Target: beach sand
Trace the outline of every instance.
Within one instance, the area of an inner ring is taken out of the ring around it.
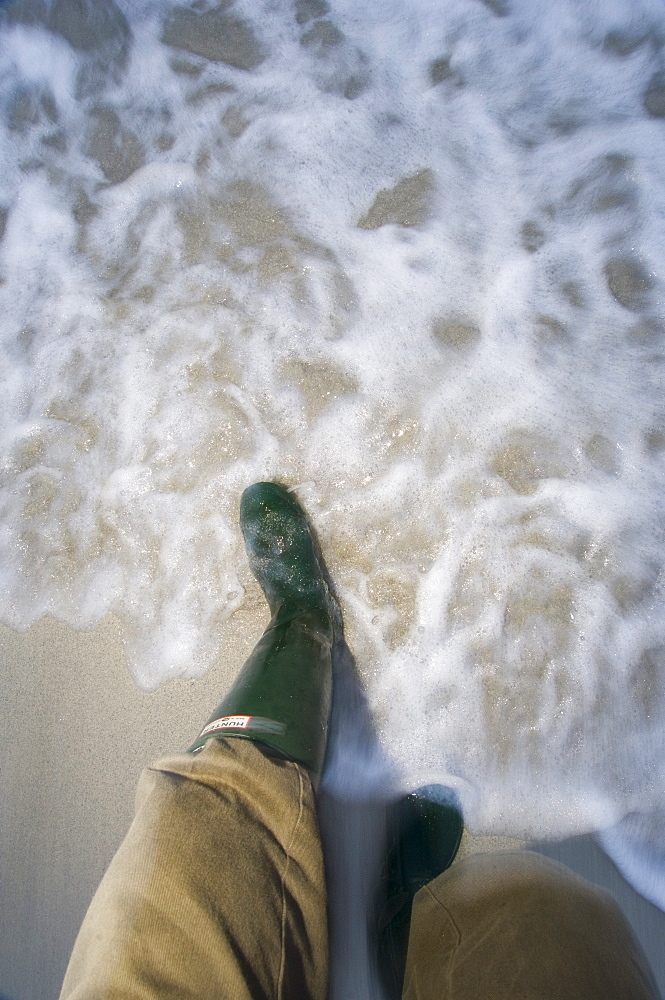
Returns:
[[[3,928],[0,944],[0,995],[13,1000],[56,1000],[76,932],[98,883],[131,821],[135,784],[142,768],[160,755],[188,746],[232,681],[251,648],[266,616],[252,602],[233,617],[225,630],[225,654],[202,680],[173,680],[154,692],[140,691],[124,665],[122,626],[111,616],[95,629],[78,632],[52,619],[43,619],[22,635],[0,626],[0,650],[5,693],[0,705],[2,819],[0,829],[0,845]],[[663,988],[665,968],[662,952],[665,915],[634,894],[590,838],[576,838],[567,845],[547,845],[542,849],[612,890],[620,899],[643,943]],[[520,844],[507,838],[475,837],[466,832],[461,856],[477,851],[509,849]]]

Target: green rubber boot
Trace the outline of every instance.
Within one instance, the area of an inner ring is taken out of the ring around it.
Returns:
[[[400,800],[389,813],[389,838],[387,859],[377,899],[377,955],[382,982],[387,1000],[401,1000],[403,985],[413,900],[417,892],[451,865],[459,847],[463,830],[462,814],[453,792],[438,784],[421,788]]]
[[[339,613],[326,583],[305,514],[293,495],[277,483],[256,483],[244,491],[241,501],[240,520],[251,570],[264,591],[272,616],[270,624],[246,663],[232,688],[214,712],[189,751],[198,752],[210,738],[236,736],[262,743],[287,759],[303,764],[316,782],[322,770],[330,709],[332,680],[331,655],[334,638],[334,622]]]

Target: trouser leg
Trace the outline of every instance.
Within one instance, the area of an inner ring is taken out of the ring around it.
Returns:
[[[325,1000],[327,984],[327,926],[325,880],[313,791],[306,769],[289,761],[268,757],[253,742],[231,738],[210,741],[198,755],[182,754],[161,760],[142,774],[138,787],[136,815],[130,829],[102,881],[81,927],[62,989],[61,1000],[164,1000],[168,998],[212,1000]]]
[[[554,861],[526,851],[513,854],[474,855],[454,865],[418,892],[414,901],[403,995],[403,1000],[560,1000],[653,1000],[659,995],[646,959],[627,922],[611,896]]]

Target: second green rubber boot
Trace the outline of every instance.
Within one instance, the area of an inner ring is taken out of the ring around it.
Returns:
[[[189,751],[198,752],[210,738],[236,736],[260,742],[286,758],[304,765],[316,782],[321,773],[326,744],[332,685],[331,655],[334,638],[334,623],[339,614],[326,582],[305,514],[293,495],[280,485],[268,482],[255,484],[244,491],[241,501],[240,520],[251,570],[264,591],[272,616],[270,624],[244,666],[233,687],[219,705]]]
[[[377,898],[376,925],[377,958],[386,1000],[401,1000],[413,903],[416,893],[449,867],[457,854],[463,831],[462,812],[454,792],[438,784],[418,789],[394,804],[389,812],[388,853]]]

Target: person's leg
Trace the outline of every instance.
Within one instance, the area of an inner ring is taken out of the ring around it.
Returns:
[[[265,755],[258,746],[246,740],[211,740],[198,755],[182,754],[161,760],[143,773],[137,793],[137,810],[132,826],[103,879],[80,930],[61,993],[61,1000],[201,998],[325,1000],[327,984],[327,926],[325,881],[313,790],[307,771],[298,764]]]
[[[60,1000],[147,1000],[228,998],[323,1000],[327,986],[327,924],[325,884],[313,789],[323,765],[330,707],[334,621],[339,619],[304,512],[288,490],[271,482],[248,487],[241,500],[241,523],[251,568],[267,596],[272,621],[232,687],[187,753],[163,760],[144,773],[138,790],[136,818],[96,894],[76,942]]]
[[[403,995],[404,1000],[562,1000],[655,1000],[659,995],[646,959],[612,896],[586,882],[564,866],[526,850],[512,854],[475,855],[459,862],[417,893],[414,901]]]

